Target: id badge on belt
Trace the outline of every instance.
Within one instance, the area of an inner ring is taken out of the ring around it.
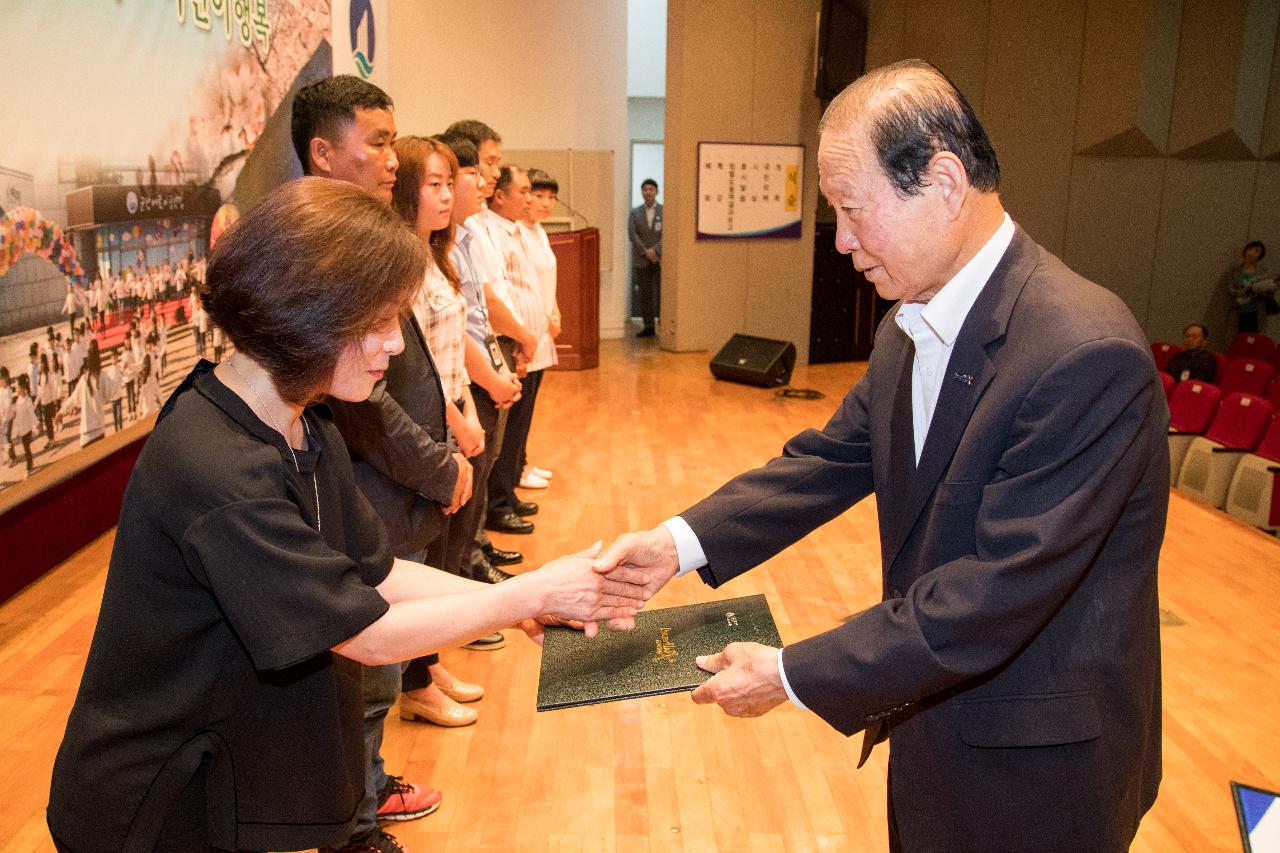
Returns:
[[[500,372],[505,366],[505,362],[496,337],[491,331],[486,336],[486,344],[491,359],[492,365],[495,370]]]

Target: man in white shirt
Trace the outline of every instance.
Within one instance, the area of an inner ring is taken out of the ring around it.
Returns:
[[[523,517],[537,513],[537,504],[520,500],[515,491],[521,476],[522,462],[544,370],[555,364],[555,346],[550,334],[548,317],[536,268],[527,253],[518,224],[527,214],[531,199],[531,185],[527,174],[519,168],[503,165],[488,208],[478,215],[494,243],[501,251],[514,310],[521,323],[536,339],[532,352],[522,347],[517,359],[522,359],[526,373],[522,379],[521,399],[511,407],[502,446],[490,476],[487,528],[519,533]]]
[[[487,205],[482,201],[481,210],[467,218],[459,228],[459,245],[467,237],[467,255],[473,266],[472,272],[479,277],[490,324],[496,334],[501,353],[509,368],[525,376],[529,358],[537,354],[538,338],[522,321],[513,301],[504,255],[495,239],[498,232],[490,230],[487,224],[499,225],[488,219]],[[485,202],[492,199],[502,171],[501,136],[484,121],[466,119],[452,123],[442,136],[446,140],[457,138],[466,139],[476,150],[476,175]],[[490,518],[487,493],[485,494],[486,510],[476,533],[476,543],[485,561],[473,561],[473,574],[479,579],[501,579],[504,573],[494,572],[486,566],[512,565],[523,560],[520,552],[496,547],[486,535],[486,526],[505,533],[528,534],[533,532],[535,524],[513,511],[504,511]],[[496,427],[496,435],[491,445],[496,457],[506,440],[508,409]],[[527,504],[524,509],[537,509],[535,504]]]
[[[779,456],[649,532],[623,535],[595,561],[601,572],[621,562],[649,569],[655,590],[673,576],[694,571],[714,587],[766,560],[872,492],[876,495],[884,577],[883,601],[825,632],[780,649],[740,642],[697,662],[715,675],[692,695],[735,716],[759,716],[789,699],[847,736],[864,730],[863,762],[877,742],[890,738],[888,833],[892,851],[1125,850],[1157,793],[1160,777],[1160,687],[1157,565],[1168,500],[1167,410],[1144,335],[1122,301],[1076,275],[1015,226],[1001,207],[996,154],[968,103],[940,71],[916,59],[871,71],[834,100],[823,118],[818,158],[821,187],[837,211],[837,244],[884,298],[898,301],[891,321],[881,325],[867,372],[823,429],[794,436]]]

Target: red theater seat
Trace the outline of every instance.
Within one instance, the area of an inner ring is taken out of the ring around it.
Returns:
[[[1252,451],[1257,447],[1273,418],[1274,406],[1262,397],[1240,393],[1225,395],[1205,435],[1193,438],[1183,461],[1177,484],[1179,490],[1212,506],[1220,507],[1224,505],[1234,472],[1244,453]]]
[[[1194,380],[1178,383],[1170,397],[1170,426],[1168,439],[1171,465],[1170,486],[1176,485],[1184,458],[1193,438],[1203,433],[1208,427],[1217,408],[1221,395],[1220,390],[1212,384]]]
[[[1243,456],[1236,468],[1227,495],[1225,508],[1231,515],[1265,530],[1274,532],[1280,529],[1280,490],[1277,486],[1277,481],[1280,477],[1280,416],[1274,416],[1255,452]]]
[[[1231,360],[1216,382],[1223,394],[1242,393],[1265,396],[1275,370],[1269,362],[1250,358],[1237,358]]]
[[[1178,353],[1182,351],[1183,347],[1175,343],[1158,341],[1151,344],[1151,347],[1157,370],[1163,372],[1166,368],[1171,358]]]
[[[1276,347],[1274,340],[1267,335],[1255,332],[1242,332],[1233,339],[1227,351],[1227,356],[1229,361],[1241,358],[1248,358],[1266,361],[1270,361],[1274,354]]]

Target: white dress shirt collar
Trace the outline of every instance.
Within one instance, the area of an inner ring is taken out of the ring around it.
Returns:
[[[1001,224],[993,235],[959,272],[927,303],[905,303],[895,318],[899,326],[920,345],[918,337],[923,331],[919,324],[912,322],[919,316],[924,325],[944,347],[952,347],[972,307],[1011,243],[1015,232],[1014,224],[1006,212]]]
[[[488,217],[488,221],[492,223],[496,226],[502,228],[505,233],[513,236],[517,234],[518,223],[503,216],[495,212],[488,208],[483,210],[481,215]]]

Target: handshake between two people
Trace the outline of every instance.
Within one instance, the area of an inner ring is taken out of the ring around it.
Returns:
[[[564,625],[584,631],[588,637],[595,637],[602,623],[612,630],[630,630],[635,628],[635,615],[678,570],[678,559],[673,541],[663,527],[650,531],[622,534],[603,551],[599,542],[583,551],[553,560],[524,577],[537,580],[547,608],[541,616],[521,622],[521,627],[537,642],[541,642],[543,625]]]
[[[581,575],[580,560],[590,558],[590,570],[604,582],[598,610],[587,612],[591,608],[562,607],[521,626],[540,642],[542,625],[565,624],[583,629],[588,636],[595,636],[602,621],[612,630],[632,630],[635,626],[635,615],[679,570],[679,559],[673,538],[664,526],[650,530],[623,534],[602,551],[597,546],[562,560],[573,561],[574,571]],[[788,698],[782,680],[778,649],[752,642],[736,642],[716,654],[699,656],[696,665],[714,675],[693,692],[691,699],[697,704],[718,704],[726,714],[736,717],[757,717],[780,705]],[[537,571],[562,571],[556,560]],[[573,605],[589,603],[575,600]]]

